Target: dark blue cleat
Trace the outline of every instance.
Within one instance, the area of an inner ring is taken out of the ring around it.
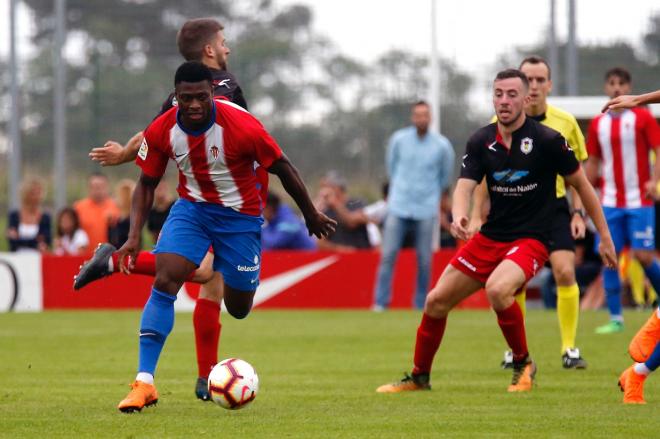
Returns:
[[[109,269],[109,261],[113,253],[118,250],[111,244],[105,243],[99,245],[95,251],[91,259],[87,261],[80,267],[80,271],[74,278],[74,282],[73,286],[74,290],[78,290],[92,282],[112,274],[112,273]]]
[[[203,401],[210,401],[211,397],[208,390],[208,379],[200,376],[197,380],[195,388],[195,393],[197,398]]]

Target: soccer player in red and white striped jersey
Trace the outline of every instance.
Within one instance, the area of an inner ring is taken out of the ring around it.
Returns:
[[[214,270],[222,273],[225,305],[232,316],[242,319],[250,312],[258,283],[261,264],[261,226],[263,222],[255,162],[279,177],[285,190],[291,195],[303,214],[309,233],[321,238],[333,233],[336,223],[315,208],[297,171],[259,121],[245,110],[231,102],[213,99],[212,73],[203,63],[187,62],[179,67],[175,75],[175,91],[178,104],[155,119],[146,130],[136,161],[143,171],[134,192],[131,210],[131,224],[128,240],[117,252],[120,266],[132,265],[139,249],[139,236],[152,204],[154,190],[164,173],[169,159],[175,160],[179,173],[179,200],[174,204],[164,225],[155,250],[157,272],[150,297],[143,310],[140,331],[138,372],[131,391],[118,407],[121,412],[133,412],[158,401],[158,394],[153,383],[155,370],[161,351],[174,323],[174,300],[184,281],[200,264],[211,245],[215,249]]]
[[[587,139],[589,157],[586,167],[587,174],[592,182],[596,182],[599,170],[601,177],[601,201],[618,254],[626,246],[630,246],[634,257],[640,261],[648,278],[657,291],[660,286],[660,266],[655,258],[654,230],[655,216],[652,195],[660,178],[660,161],[656,160],[655,168],[651,170],[650,153],[660,147],[660,128],[648,109],[640,107],[612,111],[597,116],[590,123]],[[610,322],[595,331],[602,334],[620,332],[623,328],[620,294],[621,285],[617,269],[604,269],[603,277],[610,317]],[[629,93],[631,89],[631,75],[626,69],[618,67],[609,70],[605,76],[605,92],[612,99]]]

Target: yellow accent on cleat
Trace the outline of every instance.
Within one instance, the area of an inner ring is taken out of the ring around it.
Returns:
[[[640,363],[645,362],[649,358],[660,338],[660,320],[657,316],[657,310],[654,310],[651,316],[635,335],[629,345],[628,352],[633,360]]]
[[[526,363],[522,369],[519,369],[514,366],[512,381],[506,390],[509,392],[524,392],[531,391],[534,383],[535,375],[537,371],[535,363],[531,360]]]
[[[135,411],[141,411],[142,408],[154,405],[158,402],[158,394],[155,386],[144,382],[136,380],[130,385],[131,390],[128,394],[118,405],[119,410],[125,413],[131,413]]]

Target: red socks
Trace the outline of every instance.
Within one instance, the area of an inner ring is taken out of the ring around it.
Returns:
[[[132,273],[153,276],[155,276],[156,272],[155,261],[156,256],[152,253],[147,251],[139,251],[135,263],[135,267],[132,271]],[[119,263],[117,254],[113,252],[112,256],[113,268],[113,272],[119,272]]]
[[[414,357],[414,365],[413,374],[426,373],[430,373],[433,360],[436,353],[439,347],[445,330],[447,318],[435,318],[424,313],[419,328],[418,326]]]
[[[528,355],[528,350],[525,331],[524,318],[520,307],[515,300],[512,305],[506,309],[501,311],[496,311],[498,323],[507,342],[513,353],[513,358],[514,362],[522,362]]]
[[[193,315],[193,320],[198,368],[198,377],[208,377],[212,367],[216,365],[218,361],[218,343],[221,331],[220,316],[220,305],[214,301],[203,299],[197,299]]]
[[[139,274],[151,276],[155,276],[156,272],[156,256],[154,253],[147,251],[139,251],[135,261],[135,266],[131,273],[134,274]],[[113,252],[112,256],[113,268],[113,272],[119,272],[119,264],[117,254]],[[191,281],[195,274],[195,270],[188,276],[187,281]]]

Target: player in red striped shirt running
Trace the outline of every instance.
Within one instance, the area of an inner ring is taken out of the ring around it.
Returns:
[[[158,394],[153,383],[155,370],[161,351],[174,323],[174,300],[183,283],[202,261],[211,245],[215,248],[214,270],[222,273],[225,304],[229,313],[236,318],[245,318],[251,309],[261,266],[261,204],[255,171],[255,162],[280,178],[283,186],[301,210],[310,233],[320,238],[329,236],[337,224],[315,208],[297,171],[259,121],[241,107],[226,100],[213,98],[212,73],[203,63],[187,61],[177,69],[174,82],[178,105],[156,118],[145,131],[136,162],[143,170],[133,195],[129,239],[117,252],[120,265],[130,267],[139,250],[139,237],[153,200],[153,193],[171,158],[175,161],[179,172],[178,200],[172,208],[163,228],[155,250],[157,271],[151,295],[143,311],[140,332],[138,374],[127,397],[118,404],[119,411],[132,412],[157,402]]]
[[[587,139],[588,156],[586,171],[591,182],[595,184],[599,171],[601,176],[601,202],[618,253],[626,246],[630,247],[633,255],[642,265],[646,275],[656,291],[660,291],[660,266],[655,257],[655,213],[652,196],[660,177],[660,160],[656,160],[653,172],[650,165],[650,153],[660,147],[660,128],[648,109],[641,107],[611,110],[596,117],[590,123]],[[603,280],[610,317],[610,322],[596,329],[597,333],[604,334],[623,331],[623,320],[620,296],[621,285],[618,270],[605,268],[603,272]],[[609,70],[605,76],[605,92],[611,99],[629,93],[631,89],[631,75],[626,69],[617,67]]]

